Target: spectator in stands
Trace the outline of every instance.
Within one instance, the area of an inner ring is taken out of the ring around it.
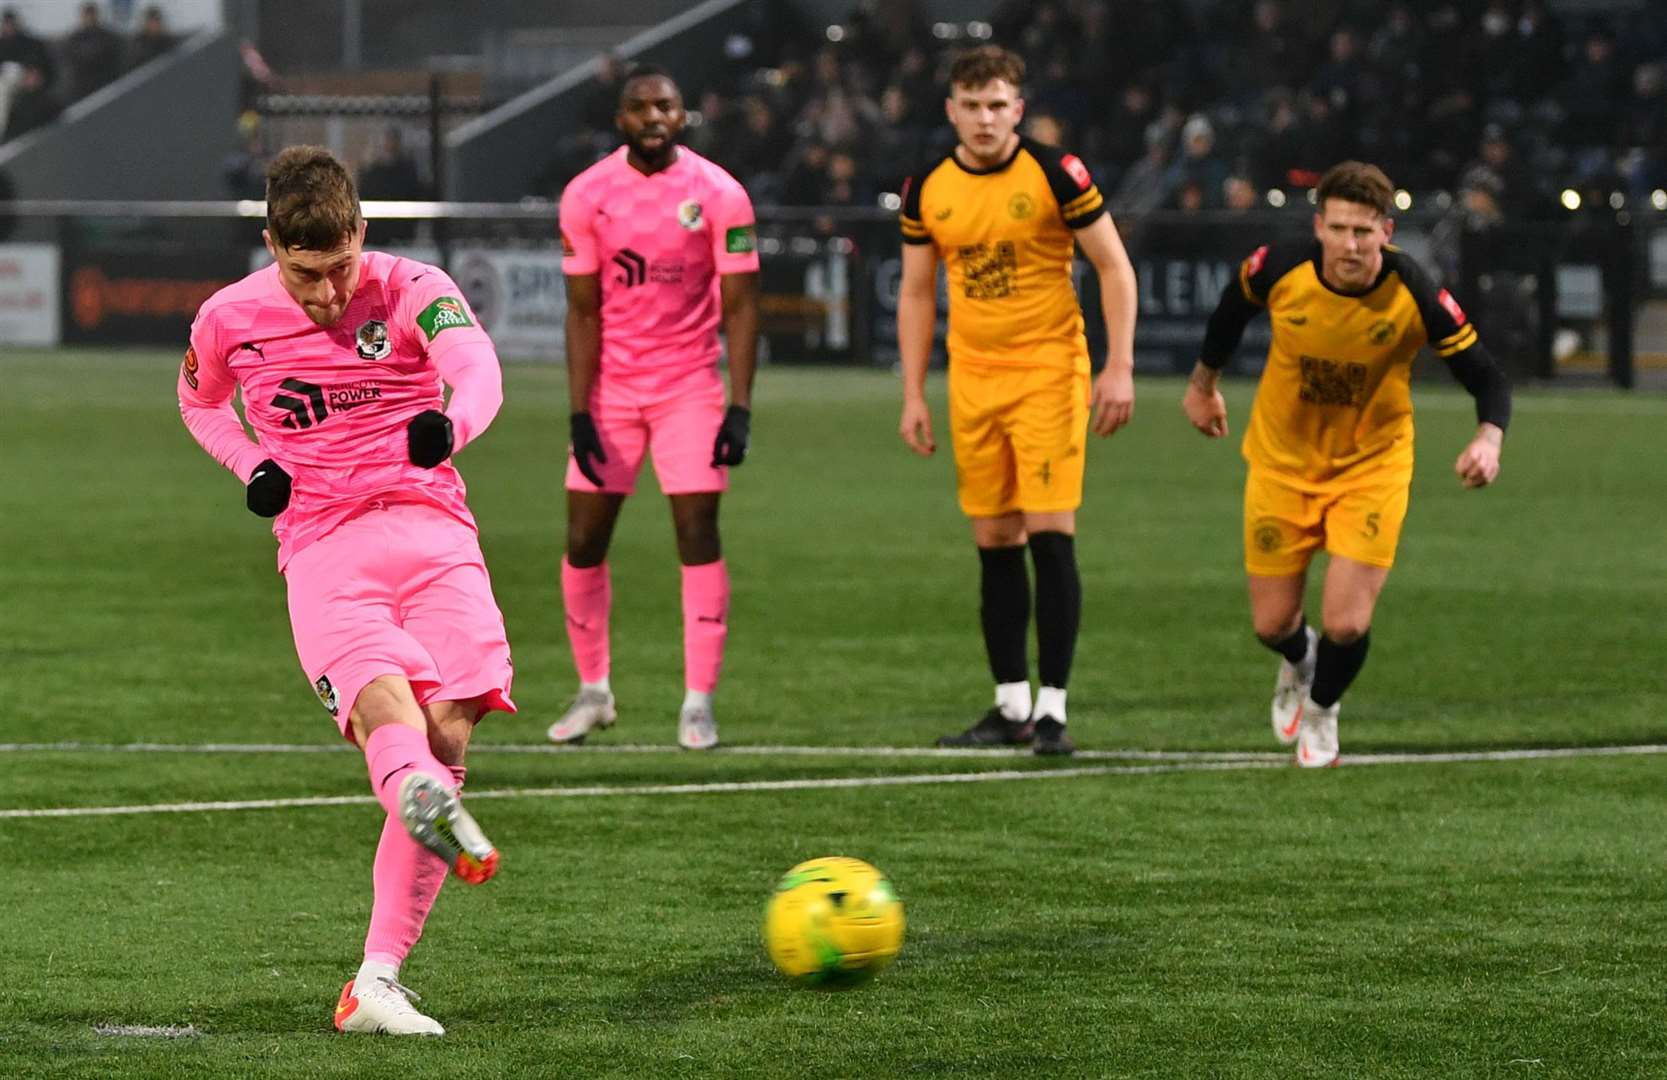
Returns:
[[[11,61],[23,68],[35,68],[39,73],[39,84],[46,90],[51,91],[56,77],[56,67],[50,50],[44,41],[26,32],[22,26],[15,8],[9,7],[0,12],[0,65]]]
[[[1179,203],[1184,193],[1191,192],[1184,197],[1200,202],[1194,209],[1212,209],[1219,206],[1224,184],[1229,174],[1229,167],[1216,152],[1216,137],[1214,127],[1208,117],[1200,112],[1188,118],[1181,131],[1181,155],[1172,168],[1169,185]]]
[[[1111,201],[1114,217],[1138,216],[1159,208],[1167,203],[1173,190],[1170,157],[1173,131],[1160,120],[1148,125],[1145,134],[1146,149],[1143,157],[1127,170]]]
[[[1616,104],[1625,98],[1627,76],[1616,56],[1615,40],[1604,28],[1594,28],[1585,38],[1580,53],[1567,79],[1557,91],[1557,98],[1564,111],[1563,137],[1574,146],[1608,145],[1614,140]]]
[[[597,70],[586,84],[579,115],[581,124],[592,131],[609,132],[613,131],[624,67],[619,58],[611,52],[602,52],[597,58]]]
[[[1228,177],[1223,186],[1223,203],[1226,210],[1236,213],[1241,213],[1256,209],[1261,205],[1258,189],[1249,178],[1243,175],[1236,174]]]
[[[79,100],[117,78],[123,71],[124,46],[120,36],[103,24],[98,5],[90,2],[82,5],[79,26],[66,37],[62,46],[67,74],[67,91],[71,102]]]
[[[139,29],[134,36],[129,49],[129,66],[136,68],[171,50],[176,41],[166,28],[160,7],[152,6],[145,9]]]
[[[790,164],[782,183],[780,193],[782,203],[790,205],[817,205],[828,185],[829,148],[823,143],[812,140],[801,144]]]
[[[259,115],[251,110],[241,113],[237,121],[239,147],[222,162],[222,177],[228,194],[235,199],[263,200],[265,196],[266,171],[269,160]]]
[[[404,144],[400,126],[390,124],[384,129],[378,142],[372,147],[358,176],[358,188],[362,198],[380,200],[424,200],[430,195],[427,185],[423,182],[416,157]]]
[[[750,186],[762,176],[765,192],[751,190],[755,203],[776,202],[780,197],[780,186],[785,162],[792,149],[792,137],[762,97],[754,95],[744,99],[740,106],[742,121],[731,145],[714,159]]]
[[[1050,113],[1037,111],[1026,115],[1023,127],[1023,133],[1032,140],[1045,146],[1057,148],[1067,145],[1068,138],[1065,124],[1057,117]]]
[[[47,88],[47,77],[40,67],[9,62],[0,66],[11,73],[11,89],[3,132],[0,136],[0,142],[12,139],[44,126],[57,119],[62,110],[55,97]]]

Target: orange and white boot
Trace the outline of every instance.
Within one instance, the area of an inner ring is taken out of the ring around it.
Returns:
[[[424,773],[413,772],[402,781],[398,792],[401,819],[409,835],[419,844],[443,858],[457,876],[470,884],[480,884],[490,879],[498,868],[499,854],[464,807],[459,796],[437,779]]]
[[[346,1033],[361,1033],[440,1036],[445,1033],[443,1026],[414,1007],[413,1002],[420,1000],[419,996],[390,976],[351,979],[344,987],[335,1009],[334,1024],[337,1030]]]

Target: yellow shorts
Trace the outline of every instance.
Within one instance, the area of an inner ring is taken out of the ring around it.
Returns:
[[[1244,503],[1244,543],[1246,572],[1258,576],[1287,576],[1304,573],[1315,552],[1323,546],[1327,553],[1386,568],[1392,566],[1408,505],[1410,477],[1397,472],[1333,492],[1318,494],[1301,491],[1254,467],[1248,471]]]
[[[1089,373],[1054,367],[976,365],[951,361],[949,375],[949,417],[956,464],[960,507],[968,517],[994,517],[1017,511],[1037,513],[1072,511],[1081,505],[1090,397]]]

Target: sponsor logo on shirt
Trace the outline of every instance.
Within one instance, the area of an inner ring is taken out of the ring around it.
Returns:
[[[1061,159],[1061,164],[1064,170],[1078,186],[1080,190],[1086,191],[1092,184],[1092,178],[1090,172],[1081,160],[1074,155],[1068,154]]]
[[[701,226],[703,218],[702,206],[699,202],[691,199],[680,203],[677,209],[677,218],[680,225],[687,230],[693,231]]]
[[[356,332],[356,352],[362,358],[368,360],[379,360],[387,357],[391,351],[391,342],[389,338],[386,323],[379,320],[371,320],[361,325]]]
[[[460,300],[454,297],[444,296],[436,299],[417,316],[417,323],[431,343],[442,330],[456,327],[468,327],[473,325],[466,308]]]
[[[339,714],[339,696],[327,675],[321,675],[316,681],[314,685],[315,690],[322,704],[333,716]]]
[[[726,232],[725,251],[729,254],[749,254],[755,251],[756,246],[754,229],[753,225],[742,225],[729,228]]]
[[[1453,319],[1456,325],[1463,326],[1467,321],[1467,316],[1454,297],[1445,289],[1441,289],[1438,295],[1438,301]]]
[[[185,353],[182,370],[182,374],[187,384],[195,391],[199,388],[198,374],[199,366],[199,361],[193,347],[189,347]]]
[[[629,248],[624,248],[615,254],[611,260],[621,271],[614,277],[615,282],[629,288],[643,284],[647,279],[648,261],[640,254]]]

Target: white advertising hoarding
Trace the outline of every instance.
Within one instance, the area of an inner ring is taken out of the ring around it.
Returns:
[[[0,344],[56,346],[60,340],[59,250],[52,244],[0,244]]]
[[[564,324],[566,312],[566,297],[559,250],[459,249],[453,252],[450,271],[491,337],[501,359],[565,360]]]

